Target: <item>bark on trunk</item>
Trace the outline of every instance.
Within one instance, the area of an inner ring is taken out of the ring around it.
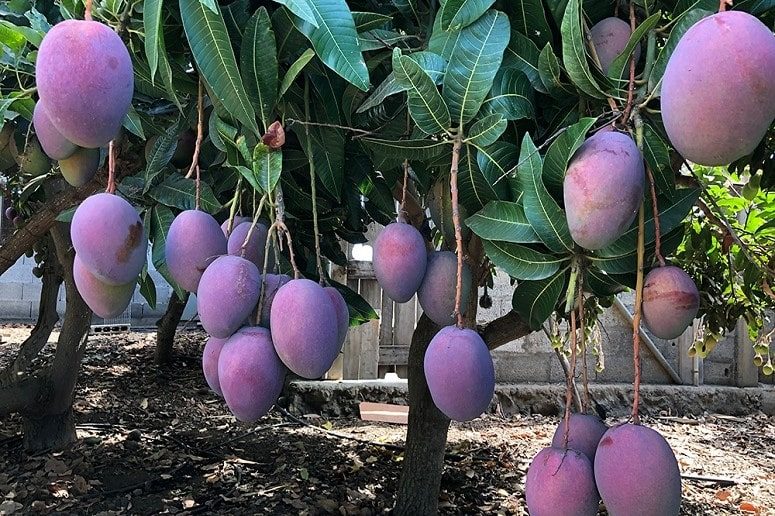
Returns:
[[[424,355],[430,341],[439,329],[427,316],[423,315],[420,319],[413,335],[409,354],[408,379],[410,408],[403,470],[399,484],[396,504],[394,512],[398,515],[423,515],[436,514],[438,507],[438,495],[440,487],[446,441],[450,420],[436,408],[432,400],[424,374]]]
[[[182,301],[173,290],[170,298],[165,313],[157,322],[157,339],[155,357],[156,364],[161,366],[169,364],[172,360],[174,339],[176,331],[189,297],[189,293],[185,294]]]
[[[76,437],[72,414],[72,402],[81,360],[83,355],[90,325],[92,313],[76,289],[72,274],[74,253],[69,235],[69,224],[56,223],[51,230],[57,255],[62,266],[66,290],[67,308],[53,361],[48,369],[38,376],[36,403],[22,410],[25,449],[33,452],[51,449],[60,449],[75,441]]]
[[[38,452],[44,450],[61,450],[71,443],[76,441],[76,430],[71,407],[68,407],[63,414],[45,414],[39,417],[23,417],[23,441],[25,449],[31,452]]]
[[[42,265],[42,287],[37,321],[28,338],[23,342],[15,359],[0,375],[0,385],[7,385],[12,382],[19,381],[32,361],[45,346],[59,318],[57,311],[57,304],[59,288],[63,281],[62,270],[56,255],[51,238],[46,236],[48,243],[48,253]]]

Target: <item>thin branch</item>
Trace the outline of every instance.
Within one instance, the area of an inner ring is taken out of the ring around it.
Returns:
[[[399,220],[405,220],[405,209],[407,193],[408,177],[409,163],[406,158],[403,163],[403,179],[400,204],[398,218],[399,216]]]
[[[566,393],[564,419],[565,425],[563,437],[563,447],[567,450],[570,431],[570,423],[571,407],[573,388],[575,380],[576,352],[577,343],[576,311],[575,309],[570,312],[571,323],[570,334],[570,343],[571,349],[570,368],[566,378]]]
[[[630,57],[629,64],[629,79],[626,105],[621,120],[622,124],[626,124],[628,122],[633,106],[633,102],[635,82],[635,53],[633,52]],[[631,33],[634,33],[636,28],[636,20],[635,15],[634,2],[630,0],[629,7],[629,12]]]
[[[310,185],[312,200],[313,228],[315,247],[316,264],[319,277],[319,281],[322,286],[326,286],[326,278],[322,264],[318,220],[316,196],[316,174],[313,156],[312,144],[308,125],[304,125],[306,137],[306,143],[310,174]],[[309,120],[310,112],[309,79],[305,77],[304,101],[305,111],[305,117]]]
[[[654,220],[655,242],[655,255],[661,267],[665,267],[665,260],[661,253],[661,240],[660,217],[657,201],[655,182],[652,171],[649,166],[645,166],[650,188],[650,195],[652,204],[652,208]]]
[[[462,146],[462,127],[455,138],[452,151],[452,161],[450,171],[450,182],[453,224],[454,224],[456,245],[457,261],[456,288],[455,296],[454,315],[456,318],[458,328],[463,328],[464,324],[461,308],[463,281],[463,252],[462,231],[460,221],[458,190],[458,169],[460,153]]]
[[[286,123],[289,127],[295,124],[306,126],[313,126],[331,128],[336,129],[340,129],[348,131],[353,132],[366,136],[377,134],[372,131],[370,131],[352,127],[335,124],[323,123],[306,121],[302,121],[291,118],[287,118]]]
[[[641,374],[640,361],[640,324],[642,312],[643,280],[643,272],[645,253],[645,225],[644,206],[642,202],[639,209],[638,218],[637,267],[637,273],[635,299],[635,303],[632,326],[633,336],[633,358],[634,370],[633,393],[632,420],[634,424],[639,424],[639,410]]]

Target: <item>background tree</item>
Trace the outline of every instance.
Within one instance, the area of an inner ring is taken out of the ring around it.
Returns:
[[[317,256],[340,266],[348,262],[337,242],[364,243],[368,223],[387,224],[396,217],[396,201],[401,199],[409,221],[434,245],[457,250],[478,286],[489,284],[496,266],[516,280],[512,311],[486,325],[476,326],[477,288],[464,301],[466,326],[477,328],[490,350],[543,327],[549,316],[561,320],[571,311],[567,296],[580,282],[585,292],[586,327],[614,294],[637,284],[639,236],[646,266],[668,256],[686,267],[702,290],[707,334],[721,335],[742,315],[756,332],[772,306],[773,263],[766,242],[772,238],[772,138],[766,137],[751,155],[734,163],[730,171],[690,168],[669,146],[659,111],[659,85],[669,57],[682,34],[694,23],[716,11],[718,2],[655,2],[643,4],[536,0],[475,2],[319,0],[280,2],[238,0],[224,5],[207,0],[94,2],[92,17],[113,27],[126,42],[134,63],[135,94],[118,154],[119,193],[139,208],[152,246],[152,264],[184,299],[165,264],[164,247],[175,214],[196,207],[225,221],[240,215],[282,219],[292,235],[295,260],[304,277],[318,278]],[[76,203],[101,188],[101,176],[82,187],[51,196],[44,187],[58,178],[57,167],[32,170],[30,125],[36,94],[33,77],[35,49],[53,22],[84,16],[81,2],[69,1],[10,4],[0,42],[8,51],[2,62],[2,123],[12,128],[2,155],[13,157],[7,189],[27,222],[0,248],[0,271],[6,270],[60,220],[67,221]],[[648,187],[642,218],[613,243],[595,252],[582,251],[571,239],[564,210],[563,181],[567,165],[587,136],[611,125],[632,134],[653,177],[653,199]],[[433,513],[436,507],[449,419],[433,405],[422,367],[425,350],[438,327],[424,316],[416,328],[409,356],[410,417],[403,474],[396,509],[400,513]],[[591,26],[618,13],[635,28],[622,53],[604,67],[589,35]],[[355,292],[337,284],[349,304],[351,326],[377,316]],[[450,196],[432,228],[423,211],[436,190]],[[774,14],[765,2],[741,2],[736,8],[752,12],[771,26]],[[468,214],[457,240],[447,230],[453,204]],[[138,279],[142,294],[154,306],[157,289],[145,270]],[[0,412],[23,410],[26,398],[10,396]],[[290,271],[288,247],[277,254],[281,271]],[[744,301],[724,310],[728,291]],[[197,108],[199,81],[204,85],[202,116]],[[759,339],[758,355],[768,364],[769,351]],[[190,174],[193,154],[201,171],[199,180]],[[738,196],[730,181],[748,188]],[[741,276],[749,288],[734,288]]]

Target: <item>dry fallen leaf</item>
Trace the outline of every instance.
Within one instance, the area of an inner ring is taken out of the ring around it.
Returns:
[[[760,514],[760,508],[753,504],[754,503],[746,502],[742,502],[739,507],[740,510],[745,512],[749,512],[757,514],[757,515]]]

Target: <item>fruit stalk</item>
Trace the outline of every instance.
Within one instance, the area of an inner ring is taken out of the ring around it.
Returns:
[[[571,348],[570,367],[566,379],[566,388],[565,411],[564,416],[565,426],[563,438],[563,448],[567,449],[569,440],[570,422],[573,386],[575,376],[577,339],[576,338],[576,311],[574,308],[570,313],[570,320],[571,324],[570,335],[570,344]]]
[[[316,177],[315,166],[312,151],[312,146],[309,131],[309,125],[304,124],[306,140],[306,147],[309,164],[310,176],[310,184],[312,200],[313,230],[315,245],[316,264],[319,277],[319,283],[323,286],[327,285],[326,276],[322,265],[317,211],[316,200]],[[305,107],[305,116],[308,121],[310,117],[309,79],[305,77],[304,101]]]
[[[112,139],[109,143],[108,156],[108,160],[109,164],[108,169],[108,181],[106,191],[108,193],[115,193],[116,186],[115,181],[115,155],[114,142]]]
[[[588,370],[586,346],[585,331],[584,308],[583,283],[583,275],[579,276],[578,298],[579,312],[580,340],[580,347],[583,361],[582,378],[584,393],[582,405],[582,412],[586,413],[589,408],[590,402],[590,398],[588,378]]]
[[[463,252],[462,231],[460,222],[458,188],[457,179],[460,153],[462,146],[462,126],[458,131],[453,142],[452,157],[452,161],[450,171],[450,185],[453,222],[455,233],[457,260],[456,289],[454,314],[456,318],[457,326],[462,329],[464,325],[461,309],[461,304],[463,284]]]
[[[231,234],[234,224],[234,218],[238,209],[240,202],[242,182],[242,175],[240,174],[237,180],[237,182],[234,195],[231,202],[230,210],[227,227],[227,234]]]
[[[276,196],[277,218],[273,226],[276,226],[278,236],[284,236],[288,245],[290,262],[294,273],[294,279],[300,279],[301,275],[296,263],[290,232],[284,222],[284,216],[285,210],[283,192],[279,183],[276,187]]]
[[[647,177],[649,182],[652,208],[654,219],[655,241],[655,255],[661,268],[665,266],[665,261],[661,253],[661,240],[660,217],[658,209],[655,185],[653,174],[649,166],[646,166]]]
[[[200,169],[198,164],[200,151],[203,138],[203,122],[204,118],[203,97],[203,82],[200,76],[198,82],[197,112],[198,116],[197,125],[197,136],[195,142],[195,146],[190,167],[186,177],[189,178],[195,173],[196,175],[195,180],[196,188],[195,207],[198,211],[200,207]]]
[[[246,251],[248,243],[249,243],[261,213],[263,210],[263,206],[267,199],[267,194],[264,194],[261,198],[259,202],[258,209],[254,211],[254,215],[251,226],[242,244],[240,252],[240,256],[244,258]],[[253,206],[255,210],[255,197]],[[268,240],[268,234],[267,236],[267,242]]]
[[[84,19],[88,21],[92,21],[92,0],[85,0],[85,6]]]

